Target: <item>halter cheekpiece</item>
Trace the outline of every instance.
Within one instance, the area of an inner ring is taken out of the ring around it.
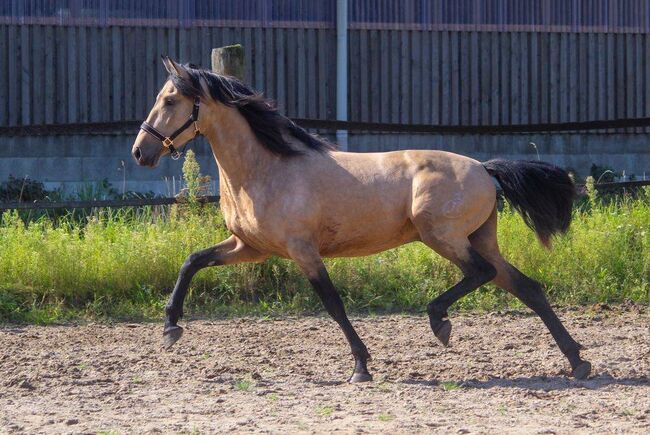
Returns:
[[[201,134],[197,124],[199,112],[200,102],[200,98],[195,98],[194,100],[192,113],[187,121],[169,136],[167,137],[162,134],[151,125],[145,121],[141,124],[140,129],[160,140],[163,146],[169,149],[172,159],[178,160],[183,152],[176,150],[173,143],[175,138],[177,137],[193,124],[194,124],[194,138]]]

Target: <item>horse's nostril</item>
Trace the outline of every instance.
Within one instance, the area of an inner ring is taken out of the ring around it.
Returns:
[[[138,161],[140,161],[141,157],[142,157],[141,152],[139,148],[138,146],[133,153],[135,159]]]

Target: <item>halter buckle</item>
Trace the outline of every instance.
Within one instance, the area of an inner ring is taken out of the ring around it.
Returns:
[[[163,146],[167,148],[168,148],[171,146],[173,146],[173,140],[168,137],[165,137],[162,141]]]

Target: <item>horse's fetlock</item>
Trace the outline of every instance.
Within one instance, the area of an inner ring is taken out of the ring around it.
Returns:
[[[434,300],[427,305],[427,312],[430,318],[436,319],[437,320],[441,320],[448,317],[448,314],[446,309],[441,309],[438,305],[435,300]]]
[[[183,315],[182,308],[178,308],[171,304],[167,304],[165,308],[165,312],[170,323],[175,325],[179,319],[183,317]]]

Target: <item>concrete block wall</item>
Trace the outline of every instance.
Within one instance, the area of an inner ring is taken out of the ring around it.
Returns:
[[[61,188],[70,193],[91,183],[106,179],[118,190],[145,192],[152,191],[161,195],[169,195],[179,190],[182,177],[182,160],[174,161],[169,158],[163,158],[156,169],[137,167],[130,154],[135,135],[80,135],[72,136],[0,137],[0,182],[5,181],[10,174],[16,177],[28,177],[45,183],[48,189]],[[650,134],[616,134],[488,135],[484,136],[468,135],[443,136],[388,134],[351,134],[349,142],[350,151],[368,152],[404,149],[441,149],[469,156],[482,161],[498,157],[514,159],[537,159],[537,151],[541,159],[577,171],[579,176],[588,175],[592,164],[610,167],[619,172],[624,170],[627,175],[633,174],[639,179],[650,176]],[[217,167],[208,144],[203,138],[191,144],[204,174],[213,177],[215,194],[217,191]],[[529,144],[535,142],[537,150]]]

